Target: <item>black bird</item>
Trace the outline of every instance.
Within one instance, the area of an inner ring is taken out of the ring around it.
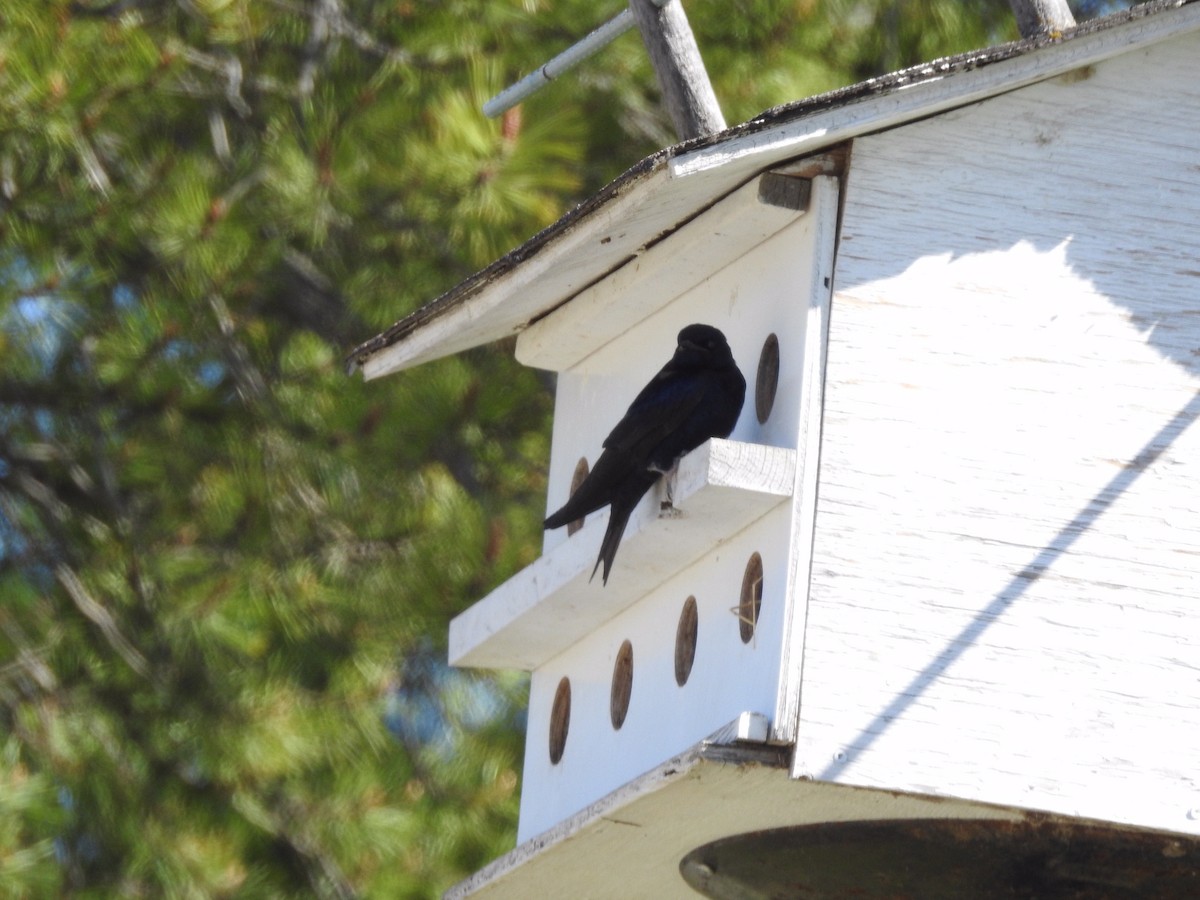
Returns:
[[[545,529],[557,528],[611,504],[610,517],[592,578],[603,562],[603,581],[605,585],[627,521],[638,502],[662,473],[669,471],[679,458],[713,437],[727,437],[736,425],[744,400],[746,384],[722,332],[709,325],[691,324],[680,331],[674,356],[636,397],[628,410],[603,443],[603,452],[583,482],[563,507],[544,521]]]

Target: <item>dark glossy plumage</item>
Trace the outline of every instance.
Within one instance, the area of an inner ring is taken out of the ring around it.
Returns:
[[[746,384],[722,332],[708,325],[692,324],[680,331],[674,356],[643,389],[603,443],[603,451],[587,477],[564,506],[544,520],[546,529],[559,527],[611,504],[609,521],[593,576],[602,563],[604,584],[632,510],[662,472],[669,471],[677,459],[713,437],[727,437],[736,425],[744,400]]]

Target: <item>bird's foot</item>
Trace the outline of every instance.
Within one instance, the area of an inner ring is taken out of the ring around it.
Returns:
[[[682,511],[675,508],[673,502],[673,495],[678,467],[678,458],[667,470],[653,469],[663,474],[663,485],[662,498],[660,502],[660,517],[674,518],[682,515]]]

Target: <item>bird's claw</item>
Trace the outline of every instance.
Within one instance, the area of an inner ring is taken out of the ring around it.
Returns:
[[[667,470],[663,470],[652,466],[653,471],[659,472],[663,477],[663,495],[660,504],[660,517],[677,517],[683,513],[674,507],[673,494],[678,467],[678,457]]]

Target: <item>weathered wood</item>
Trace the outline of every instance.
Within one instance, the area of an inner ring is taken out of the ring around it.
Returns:
[[[799,212],[806,210],[811,196],[811,180],[775,173],[766,173],[759,178],[757,194],[759,201],[765,204]]]
[[[811,115],[799,116],[764,128],[740,126],[730,138],[685,151],[669,159],[670,176],[680,180],[707,173],[715,183],[739,183],[767,166],[847,138],[953,109],[1095,64],[1112,56],[1145,48],[1176,35],[1189,33],[1200,27],[1200,4],[1190,3],[1175,9],[1159,9],[1143,17],[1135,6],[1128,23],[1087,32],[1087,23],[1069,40],[1051,43],[1006,57],[1007,48],[992,48],[983,52],[977,62],[964,69],[940,60],[892,76],[894,88],[870,93],[851,102],[821,104]]]
[[[561,503],[580,455],[590,457],[687,321],[722,326],[747,377],[762,347],[779,348],[779,392],[771,415],[743,414],[727,447],[786,455],[789,467],[760,466],[734,452],[721,464],[684,459],[674,490],[683,518],[659,518],[653,497],[638,511],[608,588],[584,591],[604,517],[595,515],[576,538],[547,533],[544,558],[469,613],[451,647],[483,647],[516,622],[525,630],[496,664],[532,666],[518,851],[464,887],[485,897],[568,895],[680,897],[679,846],[772,824],[883,817],[922,794],[945,799],[934,815],[1082,816],[1168,831],[1200,833],[1200,736],[1196,589],[1200,576],[1200,302],[1197,298],[1200,190],[1194,134],[1200,98],[1176,87],[1193,82],[1200,51],[1197,5],[1124,34],[1080,34],[1028,57],[925,85],[704,147],[612,198],[600,250],[635,247],[626,265],[568,296],[555,291],[582,278],[568,254],[541,268],[551,311],[526,332],[523,348],[566,367],[558,379],[549,506]],[[771,714],[770,738],[794,743],[792,783],[741,782],[697,768],[685,749],[738,716],[759,739]],[[832,135],[862,132],[840,182],[800,159],[787,171],[813,178],[809,211],[758,202],[754,176]],[[753,636],[740,629],[743,572],[761,573],[762,604]],[[705,196],[679,189],[691,181],[713,204],[667,241],[651,229]],[[563,683],[572,687],[569,729],[551,711]],[[677,634],[694,654],[685,679],[675,664]],[[706,260],[727,226],[749,232]],[[612,715],[613,683],[627,690],[619,724]],[[746,497],[770,481],[770,497]]]
[[[1020,34],[1026,38],[1036,37],[1060,32],[1075,25],[1075,20],[1065,0],[1009,0],[1015,16]]]
[[[650,0],[629,0],[662,91],[664,103],[681,140],[706,136],[725,129],[726,123],[709,79],[685,13],[679,0],[669,0],[661,8]]]

